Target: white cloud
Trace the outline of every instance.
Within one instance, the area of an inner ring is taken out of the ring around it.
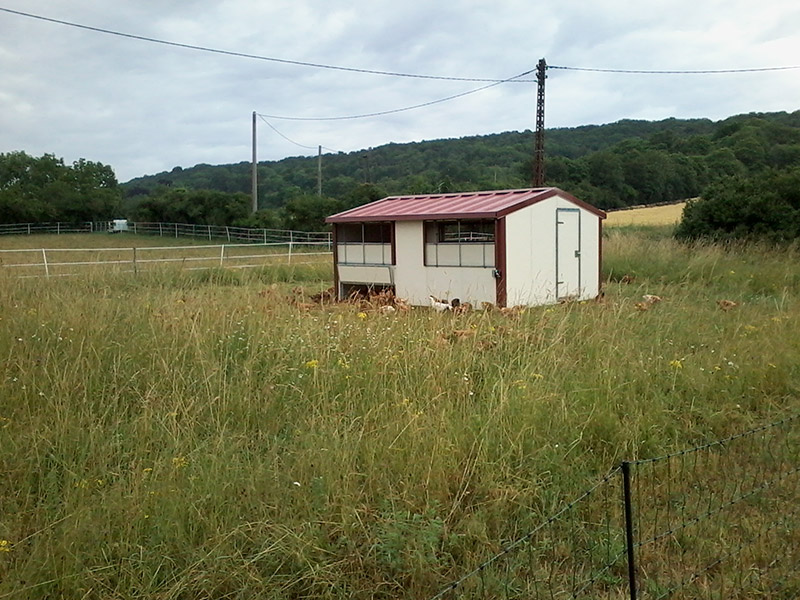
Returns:
[[[537,6],[525,1],[454,0],[443,4],[412,0],[351,0],[334,4],[324,0],[273,0],[269,2],[192,0],[145,1],[120,0],[112,5],[92,1],[5,0],[5,8],[154,38],[264,56],[371,69],[454,76],[504,78],[532,68],[543,55],[552,65],[628,69],[712,69],[799,65],[797,25],[800,13],[793,0],[715,0],[703,2],[655,0],[651,2],[565,0],[556,6]],[[251,111],[292,116],[339,116],[394,109],[433,100],[478,87],[477,83],[430,81],[331,71],[199,52],[83,30],[0,12],[0,72],[4,73],[0,104],[0,152],[23,150],[36,155],[49,151],[70,161],[83,157],[113,165],[120,180],[197,163],[229,163],[249,160]],[[623,75],[550,70],[547,87],[547,126],[554,127],[610,122],[623,118],[707,117],[717,119],[741,112],[796,110],[800,84],[797,71],[727,75],[683,76]],[[508,84],[423,109],[366,120],[317,122],[271,120],[274,126],[298,143],[347,151],[390,143],[534,128],[535,84]],[[259,127],[259,155],[262,160],[313,152],[290,144],[261,123]]]

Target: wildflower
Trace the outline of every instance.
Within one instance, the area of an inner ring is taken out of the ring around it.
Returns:
[[[676,369],[682,369],[683,367],[682,361],[677,359],[674,359],[669,362],[670,366]]]
[[[359,312],[357,315],[358,318],[363,320],[367,318],[367,314],[364,312]]]
[[[311,369],[316,369],[319,365],[319,361],[315,359],[311,359],[313,360],[310,360],[305,363],[305,367]]]
[[[173,467],[179,469],[188,466],[188,459],[183,456],[177,456],[172,459]]]
[[[534,373],[531,377],[535,380],[540,380],[544,378],[544,377],[542,374],[538,373]]]
[[[153,468],[148,467],[143,469],[143,473],[147,474],[153,471]]]
[[[8,540],[2,539],[0,539],[0,552],[10,552],[11,550],[11,544]]]

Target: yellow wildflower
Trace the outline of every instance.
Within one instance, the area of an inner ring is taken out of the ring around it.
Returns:
[[[313,360],[310,360],[305,363],[305,367],[311,369],[316,369],[319,365],[319,361],[315,359],[311,359]]]
[[[189,461],[186,457],[182,456],[177,456],[172,459],[173,467],[179,469],[187,466]]]
[[[681,360],[676,359],[669,362],[670,366],[676,369],[682,369],[683,365]]]
[[[0,552],[10,552],[11,550],[11,544],[8,540],[2,539],[0,539]]]
[[[367,318],[367,314],[364,312],[359,312],[357,315],[359,319],[363,319],[362,320]]]

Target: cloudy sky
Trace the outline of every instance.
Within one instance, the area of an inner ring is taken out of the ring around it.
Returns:
[[[389,143],[535,129],[536,83],[504,83],[446,102],[376,117],[341,120],[284,120],[276,117],[327,118],[390,111],[442,99],[488,85],[478,82],[413,78],[335,70],[202,51],[134,39],[15,14],[8,10],[130,35],[260,57],[397,73],[503,80],[535,68],[542,56],[552,66],[639,70],[718,70],[800,66],[800,4],[795,0],[561,0],[553,3],[528,0],[81,0],[0,0],[0,47],[0,152],[22,150],[36,156],[50,152],[71,162],[81,157],[113,166],[120,181],[199,163],[221,164],[250,161],[252,111],[271,116],[258,119],[258,153],[260,161],[316,153],[316,146],[346,152]],[[627,74],[548,69],[545,124],[548,128],[608,123],[622,119],[709,118],[716,120],[745,112],[792,111],[800,109],[800,69],[722,74]]]

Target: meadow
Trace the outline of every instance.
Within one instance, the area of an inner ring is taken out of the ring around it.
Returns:
[[[644,207],[629,209],[610,211],[604,225],[613,227],[618,226],[635,226],[652,225],[657,226],[676,225],[681,219],[682,213],[686,203],[684,202],[677,203],[660,206]]]
[[[261,244],[257,243],[233,243],[216,238],[210,240],[187,237],[154,236],[150,235],[92,233],[86,234],[7,236],[0,238],[0,268],[11,276],[30,277],[53,276],[84,276],[89,272],[98,270],[103,276],[110,272],[135,273],[159,269],[168,265],[176,266],[179,271],[201,270],[221,266],[228,268],[249,268],[287,263],[319,262],[316,257],[330,253],[327,244],[307,245],[280,243]]]
[[[743,431],[800,410],[800,249],[749,245],[677,244],[669,227],[607,227],[604,250],[605,295],[600,301],[531,308],[516,315],[480,310],[460,316],[420,308],[388,315],[359,303],[309,306],[308,297],[330,286],[330,260],[241,271],[185,271],[172,267],[136,274],[89,272],[84,277],[21,279],[0,273],[0,598],[427,598],[548,516],[623,460],[656,456]],[[643,294],[658,295],[663,301],[643,307]],[[736,304],[722,311],[719,300]]]

